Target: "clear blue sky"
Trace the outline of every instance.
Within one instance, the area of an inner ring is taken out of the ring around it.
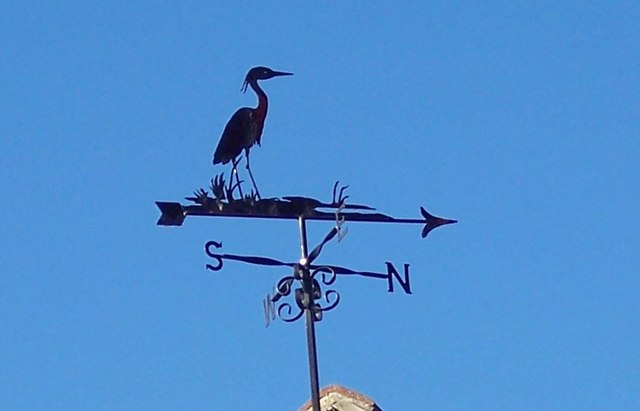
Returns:
[[[264,82],[271,104],[261,147],[252,150],[252,166],[263,196],[303,195],[329,200],[335,179],[350,185],[351,200],[399,217],[418,217],[419,205],[461,223],[437,230],[422,241],[419,227],[351,224],[345,241],[328,245],[318,261],[367,270],[384,270],[384,262],[411,263],[413,295],[387,294],[385,281],[343,278],[336,283],[343,302],[318,325],[321,384],[339,383],[372,396],[385,410],[432,409],[640,409],[640,240],[640,24],[640,5],[636,2],[401,2],[228,2],[227,6],[196,2],[3,2],[0,6],[0,172],[2,231],[0,238],[0,410],[201,410],[242,409],[295,410],[309,398],[304,323],[278,323],[264,329],[261,300],[285,271],[229,263],[221,273],[207,272],[203,246],[207,240],[222,240],[226,252],[296,260],[299,252],[296,222],[191,218],[180,228],[156,226],[155,200],[179,201],[225,168],[210,165],[211,154],[227,120],[238,107],[256,104],[254,95],[239,92],[246,71],[257,64],[294,72],[295,76]],[[331,225],[311,223],[310,243],[319,241]]]

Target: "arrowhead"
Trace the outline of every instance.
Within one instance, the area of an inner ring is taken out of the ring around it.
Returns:
[[[158,221],[157,220],[157,225],[170,226],[180,226],[183,224],[185,217],[184,209],[180,203],[170,202],[156,202],[157,207],[159,208],[162,214]]]
[[[458,222],[457,220],[449,219],[433,216],[422,207],[420,207],[420,211],[422,215],[425,219],[425,227],[424,225],[421,235],[424,239],[429,233],[429,232],[438,227],[449,224],[453,224]]]

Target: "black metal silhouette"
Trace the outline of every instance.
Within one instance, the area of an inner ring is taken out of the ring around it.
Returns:
[[[348,232],[343,226],[346,221],[422,224],[421,237],[426,237],[433,229],[458,221],[434,216],[420,206],[421,219],[397,218],[377,212],[370,206],[358,204],[347,204],[346,186],[338,188],[339,182],[334,183],[331,202],[323,202],[313,198],[298,196],[262,198],[250,167],[250,149],[256,144],[260,145],[268,107],[268,99],[258,82],[280,76],[289,76],[293,73],[275,71],[266,67],[253,67],[247,74],[241,89],[244,94],[249,86],[256,94],[258,101],[257,107],[242,107],[235,112],[226,125],[211,160],[214,165],[232,163],[231,175],[227,184],[223,172],[211,179],[210,192],[201,188],[194,191],[194,196],[185,198],[192,203],[185,205],[175,202],[155,202],[162,214],[156,224],[166,226],[181,226],[187,216],[262,218],[275,219],[295,219],[299,223],[301,257],[298,262],[290,263],[266,257],[221,254],[214,250],[222,247],[222,242],[208,241],[205,247],[206,253],[214,262],[206,265],[207,270],[221,271],[225,259],[266,266],[288,266],[294,271],[278,281],[273,292],[264,301],[266,323],[277,316],[286,322],[296,321],[304,315],[305,319],[313,411],[320,411],[318,367],[315,332],[315,322],[322,320],[323,313],[336,307],[340,301],[340,294],[332,289],[322,290],[333,285],[339,275],[354,275],[387,280],[389,292],[394,292],[394,282],[398,283],[407,294],[411,294],[409,275],[409,264],[405,263],[403,275],[390,262],[386,262],[387,273],[352,270],[341,266],[314,264],[326,244],[337,237],[339,242]],[[306,220],[332,221],[334,225],[319,244],[309,252],[307,244]],[[243,151],[246,157],[246,168],[253,186],[252,191],[244,196],[237,168]],[[283,301],[288,296],[293,296],[293,302]],[[233,197],[237,188],[238,198]]]
[[[305,304],[303,288],[297,288],[294,293],[295,301],[298,311],[294,313],[293,305],[287,302],[280,302],[282,297],[289,296],[292,292],[292,286],[295,281],[299,281],[303,286],[303,280],[307,274],[312,281],[312,305],[315,321],[321,321],[323,312],[328,311],[336,307],[341,299],[338,292],[334,290],[322,291],[321,283],[327,286],[334,284],[338,274],[353,274],[379,278],[384,278],[384,274],[353,271],[343,267],[327,265],[317,265],[311,264],[319,255],[323,245],[333,239],[337,233],[335,226],[325,238],[309,255],[306,260],[294,263],[290,263],[266,257],[254,256],[245,256],[230,254],[220,254],[214,250],[222,248],[222,243],[214,241],[207,242],[205,246],[205,253],[216,262],[213,264],[206,264],[207,269],[213,271],[221,271],[225,260],[237,261],[257,265],[279,267],[291,267],[293,272],[279,280],[274,288],[274,294],[265,301],[265,312],[272,312],[275,320],[276,313],[269,306],[278,303],[277,314],[284,322],[294,322],[303,315],[306,306]],[[328,304],[323,306],[315,301],[324,298]]]
[[[249,158],[250,148],[256,143],[260,146],[262,133],[268,109],[268,97],[258,84],[258,80],[265,80],[280,76],[286,76],[294,74],[292,73],[275,71],[266,67],[254,67],[247,73],[241,90],[245,93],[249,85],[258,97],[258,104],[256,108],[244,107],[237,110],[226,125],[212,159],[214,165],[219,163],[226,164],[232,161],[232,169],[229,181],[229,194],[237,187],[241,197],[243,197],[240,180],[237,174],[237,167],[243,149],[246,157],[246,166],[254,188],[256,197],[260,199],[260,194],[251,171]],[[236,181],[234,185],[234,175]]]
[[[339,181],[334,184],[331,202],[300,196],[262,199],[257,196],[234,198],[233,193],[235,187],[231,182],[227,188],[222,174],[211,180],[211,193],[201,188],[195,191],[193,197],[187,197],[193,204],[185,205],[175,202],[155,202],[162,214],[156,224],[167,226],[181,226],[187,216],[234,217],[279,219],[295,219],[299,222],[301,257],[297,263],[290,263],[266,257],[220,254],[212,248],[221,248],[221,243],[209,240],[204,249],[214,263],[205,265],[208,270],[217,271],[222,270],[224,259],[266,266],[290,266],[294,272],[278,280],[273,293],[263,301],[267,326],[276,315],[287,323],[305,317],[312,403],[314,411],[320,411],[318,367],[315,331],[315,322],[322,320],[323,313],[336,307],[340,301],[340,294],[333,289],[323,290],[323,286],[332,286],[338,275],[355,275],[388,280],[388,292],[394,292],[394,280],[398,282],[406,294],[411,294],[409,279],[409,264],[404,264],[404,280],[391,262],[386,262],[387,273],[356,271],[341,266],[313,264],[327,243],[337,237],[341,239],[346,233],[343,223],[347,221],[423,224],[421,234],[423,238],[439,226],[456,223],[458,221],[434,216],[420,206],[421,219],[411,219],[397,218],[376,212],[370,205],[346,204],[345,185],[338,190]],[[307,245],[306,220],[334,221],[334,225],[321,242],[309,252]],[[293,295],[294,302],[282,301],[282,298]],[[300,285],[294,289],[294,282]],[[237,164],[234,158],[234,171]],[[240,183],[236,176],[238,188]]]
[[[222,243],[214,241],[208,241],[205,246],[205,251],[207,255],[215,261],[215,264],[206,264],[206,269],[213,271],[220,271],[224,266],[224,260],[236,261],[256,265],[278,267],[286,267],[299,268],[300,263],[286,262],[268,257],[256,256],[247,256],[224,253],[220,254],[212,250],[211,247],[222,248]],[[379,279],[388,279],[390,274],[377,272],[353,270],[345,267],[334,265],[323,264],[319,265],[308,263],[307,268],[314,271],[329,273],[332,275],[351,275]],[[279,289],[278,285],[275,289]]]
[[[279,280],[274,288],[273,295],[268,295],[264,302],[265,320],[267,327],[277,316],[286,322],[293,322],[301,317],[305,308],[303,288],[292,289],[293,284],[296,280],[302,284],[305,273],[312,279],[312,310],[316,322],[322,320],[322,313],[331,310],[337,306],[340,301],[340,294],[332,289],[323,291],[322,286],[331,286],[336,280],[338,275],[359,276],[368,278],[388,280],[388,292],[394,292],[394,280],[398,282],[406,294],[411,294],[409,281],[408,264],[405,264],[405,276],[403,280],[391,262],[386,261],[387,273],[367,271],[359,271],[336,265],[322,264],[312,264],[320,254],[324,245],[331,241],[340,231],[340,227],[333,227],[321,242],[308,255],[306,259],[302,259],[298,262],[286,262],[269,257],[240,255],[223,253],[216,251],[222,248],[222,242],[208,241],[205,245],[205,253],[213,260],[214,264],[206,264],[206,270],[219,271],[223,269],[225,260],[234,261],[255,265],[273,267],[292,267],[292,274],[285,276]],[[294,313],[294,304],[279,301],[284,297],[291,295],[292,291],[298,311]],[[316,302],[325,299],[326,305]]]
[[[205,189],[200,189],[194,192],[194,197],[185,198],[197,205],[185,205],[175,202],[155,202],[162,214],[157,224],[168,226],[181,226],[187,216],[208,216],[283,219],[297,219],[302,216],[307,220],[331,221],[336,219],[336,211],[332,212],[321,211],[321,209],[333,209],[339,211],[340,218],[345,221],[420,224],[424,224],[421,234],[423,239],[434,229],[443,225],[456,223],[457,220],[443,218],[432,215],[425,208],[420,207],[421,219],[415,219],[397,218],[380,213],[373,213],[374,208],[365,205],[349,204],[345,202],[348,196],[344,196],[344,191],[348,186],[342,187],[336,199],[338,182],[334,185],[332,202],[326,203],[312,198],[297,196],[285,196],[281,198],[273,198],[257,200],[252,198],[224,201],[223,197],[217,197],[215,193],[221,186],[213,187],[214,197],[210,197]],[[344,209],[353,210],[361,210],[364,212],[343,212]]]

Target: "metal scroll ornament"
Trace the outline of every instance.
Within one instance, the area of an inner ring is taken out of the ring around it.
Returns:
[[[271,314],[270,320],[274,320],[276,315],[285,322],[294,322],[302,317],[306,308],[310,308],[316,321],[322,320],[323,316],[323,312],[332,310],[340,303],[340,295],[336,290],[330,289],[323,292],[322,285],[330,286],[336,281],[337,276],[334,270],[329,267],[322,267],[311,269],[300,264],[295,264],[293,268],[293,275],[282,278],[277,284],[274,289],[274,295],[269,298],[270,303],[276,306],[275,310],[268,310]],[[311,292],[308,297],[303,288],[303,281],[307,275],[311,283]],[[284,301],[280,301],[285,297],[290,297],[293,293],[294,304]],[[301,285],[293,290],[292,287],[297,280]]]

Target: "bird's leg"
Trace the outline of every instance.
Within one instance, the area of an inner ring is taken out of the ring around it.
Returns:
[[[250,168],[249,154],[249,150],[247,149],[245,150],[246,160],[246,169],[247,169],[255,190],[256,192],[257,199],[260,200],[261,198],[260,194]]]
[[[230,178],[229,185],[229,189],[231,194],[232,194],[235,187],[237,186],[240,196],[241,200],[243,198],[243,194],[242,191],[238,174],[237,167],[239,160],[233,159],[232,162],[232,170],[231,172],[232,174]],[[233,186],[234,175],[236,179],[236,184],[234,185]]]

